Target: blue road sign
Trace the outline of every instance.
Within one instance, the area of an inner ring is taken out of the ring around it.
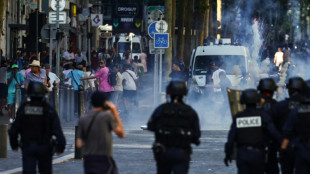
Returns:
[[[148,33],[151,38],[154,39],[154,34],[157,33],[158,33],[155,28],[157,22],[154,22],[150,24],[148,28]]]
[[[168,48],[169,46],[169,34],[167,33],[155,33],[154,38],[154,48]]]

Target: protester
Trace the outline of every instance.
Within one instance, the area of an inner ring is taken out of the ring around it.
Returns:
[[[143,64],[145,74],[147,71],[147,56],[145,52],[145,50],[143,50],[141,54],[139,56],[139,61],[140,59],[142,64]]]
[[[31,69],[31,70],[27,75],[26,73],[26,78],[24,84],[26,91],[28,86],[30,82],[30,81],[34,81],[43,83],[46,87],[48,91],[50,91],[49,90],[46,85],[47,85],[47,81],[46,72],[43,68],[40,68],[40,62],[36,60],[35,60],[29,65]]]
[[[106,99],[105,93],[97,91],[91,96],[91,102],[93,106],[93,110],[84,116],[79,120],[76,144],[77,148],[83,148],[84,164],[84,173],[96,173],[117,174],[117,167],[113,159],[112,154],[112,136],[111,132],[114,131],[117,136],[121,138],[125,137],[123,125],[118,114],[116,106],[110,102],[109,103]]]
[[[136,99],[137,88],[136,83],[137,79],[138,79],[133,71],[130,70],[130,65],[125,65],[124,68],[124,72],[122,73],[123,79],[123,94],[125,109],[125,113],[128,113],[130,106],[131,103],[133,103],[137,106],[138,105],[138,101]]]
[[[93,75],[95,76],[93,77],[83,78],[80,80],[85,80],[94,79],[96,78],[100,80],[99,90],[103,92],[104,92],[107,97],[108,100],[110,100],[112,96],[112,94],[114,90],[114,88],[109,84],[108,79],[109,75],[109,71],[110,71],[108,67],[106,67],[106,61],[101,59],[100,64],[101,69]]]
[[[284,60],[284,54],[281,49],[282,48],[278,48],[278,50],[275,54],[274,58],[274,62],[276,66],[277,68],[278,66],[278,70],[281,71],[283,62]]]
[[[71,79],[71,82],[73,86],[74,92],[74,101],[75,103],[74,110],[76,117],[78,114],[78,93],[79,89],[82,84],[81,78],[85,77],[84,76],[83,71],[82,73],[82,68],[78,67],[74,64],[73,67],[74,69],[68,73],[67,77],[66,75],[66,80],[64,81],[69,81],[67,80]]]
[[[122,95],[123,91],[123,86],[122,84],[123,78],[120,72],[119,71],[119,66],[117,64],[113,64],[115,65],[112,65],[113,71],[117,72],[116,73],[116,85],[114,86],[113,99],[113,103],[119,108],[118,102]]]
[[[78,49],[76,54],[75,55],[75,62],[78,64],[83,64],[83,66],[86,66],[87,62],[87,60],[86,56],[82,53],[81,54],[81,50]]]
[[[20,95],[20,99],[22,98],[21,96],[21,92],[18,94],[16,94],[16,87],[20,87],[23,83],[24,82],[24,78],[22,74],[17,70],[19,69],[18,65],[14,64],[13,64],[11,68],[11,73],[10,71],[7,75],[8,93],[7,103],[8,105],[8,113],[10,122],[12,123],[15,118],[14,113],[14,105],[16,102],[16,95]]]

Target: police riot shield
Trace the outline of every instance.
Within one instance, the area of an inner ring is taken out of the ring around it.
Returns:
[[[18,85],[16,88],[16,93],[15,97],[16,95],[15,102],[15,108],[14,119],[16,116],[16,114],[21,102],[21,100],[20,95],[21,97],[20,92],[20,88]]]
[[[245,109],[245,105],[241,104],[240,105],[240,100],[241,92],[243,91],[239,90],[227,89],[228,96],[232,117],[236,115],[239,112],[243,111]]]

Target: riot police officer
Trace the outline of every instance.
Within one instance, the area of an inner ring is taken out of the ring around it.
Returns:
[[[270,78],[265,78],[260,80],[257,89],[260,93],[261,97],[261,101],[262,107],[264,110],[268,112],[276,102],[273,98],[274,91],[276,91],[277,87],[275,82],[274,79]],[[266,169],[266,174],[278,174],[279,172],[278,162],[277,155],[277,148],[279,145],[274,142],[270,139],[269,140],[268,145],[268,149]]]
[[[301,100],[299,105],[290,113],[286,122],[283,129],[285,139],[284,139],[282,144],[281,149],[285,151],[288,146],[290,141],[291,146],[293,146],[295,151],[295,174],[310,174],[310,93],[310,84],[309,86],[305,84],[304,93],[303,91],[304,96]]]
[[[30,82],[27,92],[29,97],[30,97],[30,101],[25,103],[21,105],[17,112],[15,121],[13,123],[9,131],[10,143],[11,146],[14,151],[17,151],[19,146],[20,146],[22,150],[23,174],[31,174],[36,173],[36,167],[38,163],[39,173],[48,174],[52,173],[52,161],[53,151],[55,150],[57,154],[61,154],[64,150],[66,142],[63,132],[61,128],[59,119],[56,112],[45,100],[46,90],[45,86],[41,83],[37,82]],[[18,141],[18,135],[20,135],[20,141]],[[52,135],[56,137],[56,139],[52,139]]]
[[[148,130],[155,132],[155,141],[153,147],[154,157],[157,163],[157,173],[161,174],[164,173],[184,174],[188,173],[189,167],[190,155],[192,151],[191,146],[191,142],[199,146],[199,139],[201,134],[200,130],[198,114],[188,105],[183,102],[183,96],[187,95],[187,90],[185,82],[177,81],[173,81],[167,86],[167,90],[166,92],[169,97],[170,101],[158,107],[154,112],[148,122],[147,125]]]
[[[300,77],[292,77],[294,78],[290,78],[286,86],[290,97],[273,105],[269,112],[274,124],[279,132],[283,134],[283,128],[286,121],[290,112],[291,111],[297,106],[298,106],[302,98],[301,94],[305,84],[304,80]],[[293,149],[289,148],[285,151],[281,151],[280,155],[281,173],[284,174],[293,174],[294,172],[294,158],[295,160]]]
[[[225,145],[225,157],[224,162],[228,167],[228,162],[231,162],[233,151],[234,145],[236,142],[237,150],[237,156],[236,156],[238,172],[240,174],[264,174],[265,146],[265,138],[270,135],[280,143],[282,138],[279,132],[277,131],[269,117],[262,109],[257,107],[257,103],[259,103],[260,97],[255,89],[248,89],[242,92],[240,100],[241,104],[245,104],[247,108],[243,111],[238,113],[234,116],[232,124],[228,136],[228,141]]]

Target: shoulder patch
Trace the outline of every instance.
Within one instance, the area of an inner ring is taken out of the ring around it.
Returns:
[[[236,124],[237,128],[246,128],[257,127],[261,127],[262,125],[261,116],[253,116],[251,117],[245,117],[237,118],[236,120]]]
[[[25,114],[28,115],[43,115],[43,107],[39,106],[26,106],[25,109]]]

